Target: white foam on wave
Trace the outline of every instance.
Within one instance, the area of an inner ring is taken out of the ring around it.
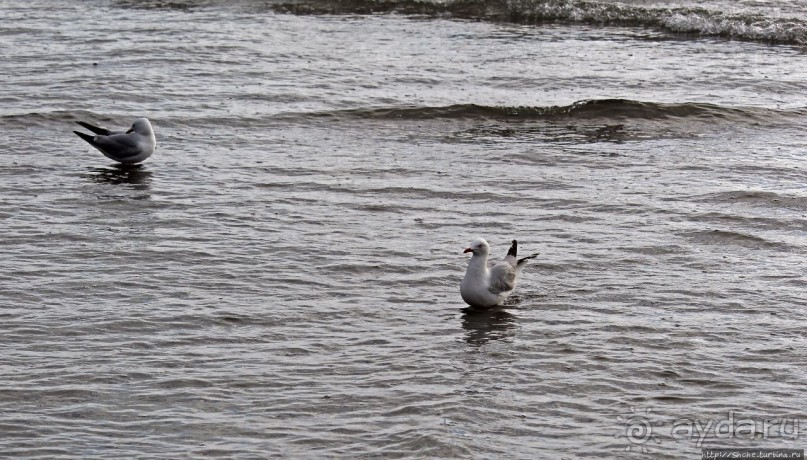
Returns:
[[[619,3],[566,0],[509,0],[504,4],[508,14],[513,20],[526,22],[555,21],[592,24],[648,27],[674,33],[724,37],[743,40],[802,45],[807,44],[807,20],[738,11],[724,11],[708,9],[701,7],[683,7],[669,8],[636,6]]]

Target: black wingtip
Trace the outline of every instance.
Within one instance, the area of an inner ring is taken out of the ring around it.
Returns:
[[[76,121],[76,123],[92,132],[96,134],[103,135],[109,135],[112,133],[107,129],[95,126],[85,122],[80,121]]]
[[[507,256],[511,256],[516,257],[517,255],[517,242],[516,240],[512,240],[512,243],[510,248],[508,251]]]
[[[84,133],[77,131],[73,131],[73,132],[84,140],[92,145],[94,140],[94,136]]]
[[[528,260],[536,258],[540,253],[535,253],[531,255],[517,260],[517,265],[519,265],[526,262]]]

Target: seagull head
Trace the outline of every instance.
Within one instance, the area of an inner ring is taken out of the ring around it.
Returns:
[[[490,247],[486,240],[482,238],[477,238],[470,243],[469,246],[465,248],[464,253],[470,252],[474,255],[488,255]]]
[[[132,125],[128,131],[126,131],[127,134],[132,133],[136,133],[145,136],[149,136],[153,135],[152,126],[147,118],[139,118],[134,121]]]

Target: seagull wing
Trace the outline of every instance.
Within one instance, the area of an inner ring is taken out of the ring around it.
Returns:
[[[110,158],[117,160],[125,159],[140,154],[143,150],[136,135],[132,134],[114,134],[109,136],[103,135],[92,136],[78,131],[73,132]]]
[[[143,150],[136,135],[132,134],[116,134],[108,136],[96,136],[94,142],[98,149],[116,159],[123,159],[140,154]]]
[[[489,291],[497,294],[499,293],[513,290],[515,286],[516,271],[516,267],[506,260],[505,261],[501,261],[490,268],[490,284]]]

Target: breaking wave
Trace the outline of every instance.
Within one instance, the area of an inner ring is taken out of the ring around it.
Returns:
[[[645,27],[674,34],[725,38],[774,44],[807,45],[807,21],[797,18],[775,17],[752,13],[718,11],[700,7],[650,7],[582,0],[456,0],[445,2],[437,2],[417,0],[301,0],[300,1],[275,3],[272,7],[275,11],[296,14],[356,14],[395,13],[441,17],[447,16],[456,18],[512,22],[526,24],[557,23],[574,23],[603,26],[620,26]]]

